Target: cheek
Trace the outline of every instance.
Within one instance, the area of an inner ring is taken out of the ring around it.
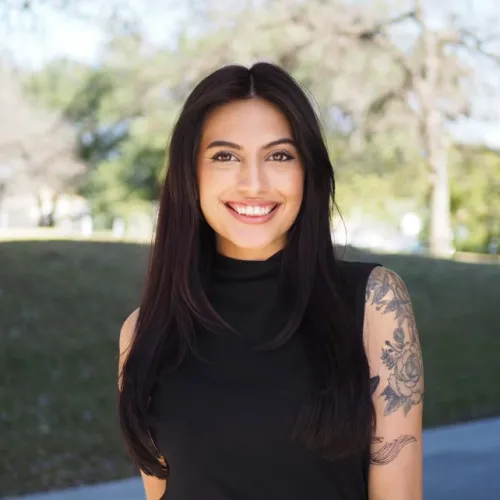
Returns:
[[[211,214],[219,208],[220,203],[219,198],[224,188],[224,184],[221,180],[220,176],[214,175],[207,169],[200,168],[198,175],[198,186],[200,206],[203,214],[208,220]]]
[[[282,194],[286,197],[288,205],[295,210],[299,210],[303,198],[304,186],[304,175],[302,169],[296,171],[290,172],[286,180],[282,179]]]

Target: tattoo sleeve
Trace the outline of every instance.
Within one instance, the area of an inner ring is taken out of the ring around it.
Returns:
[[[371,453],[370,459],[370,463],[374,465],[385,465],[393,461],[398,455],[402,448],[411,443],[417,441],[415,437],[407,435],[402,435],[397,439],[389,443],[385,443],[378,451]],[[383,442],[383,438],[375,438],[374,441],[378,443]]]
[[[377,267],[372,273],[368,281],[366,292],[366,302],[375,305],[376,309],[384,314],[393,314],[396,321],[391,340],[387,340],[382,348],[381,359],[390,372],[387,385],[381,394],[385,399],[384,415],[388,415],[402,407],[406,416],[413,406],[421,402],[423,398],[423,364],[421,350],[415,320],[410,298],[406,286],[399,276],[391,271],[382,267]],[[382,457],[393,456],[394,451],[398,452],[406,442],[403,438],[408,438],[408,436],[402,436],[403,441],[396,441],[385,445],[380,452],[387,446]]]

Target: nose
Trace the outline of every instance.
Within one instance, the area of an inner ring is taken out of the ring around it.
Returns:
[[[259,161],[255,160],[249,162],[243,163],[240,170],[238,182],[238,190],[242,193],[248,196],[257,196],[267,191],[269,187],[266,173],[263,165]]]

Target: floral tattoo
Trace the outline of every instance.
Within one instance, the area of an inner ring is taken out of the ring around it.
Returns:
[[[388,380],[388,384],[382,392],[386,402],[384,415],[389,415],[402,406],[406,416],[414,404],[415,406],[422,401],[424,392],[423,387],[423,363],[418,334],[410,298],[406,286],[399,276],[391,271],[377,266],[371,274],[366,288],[366,301],[369,301],[385,314],[394,313],[397,321],[397,326],[393,332],[393,341],[386,341],[382,350],[381,359],[385,366],[392,372]]]
[[[408,445],[418,441],[415,437],[408,435],[402,435],[390,442],[385,442],[385,438],[378,436],[372,436],[372,444],[383,444],[383,446],[376,451],[370,451],[370,465],[381,466],[389,464],[396,459],[403,448]],[[380,383],[380,376],[375,376],[370,379],[370,386],[372,397]]]

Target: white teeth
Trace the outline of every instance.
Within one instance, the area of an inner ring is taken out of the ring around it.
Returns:
[[[252,216],[264,216],[269,214],[275,206],[268,206],[264,207],[260,206],[238,205],[230,205],[234,210],[241,215]]]

